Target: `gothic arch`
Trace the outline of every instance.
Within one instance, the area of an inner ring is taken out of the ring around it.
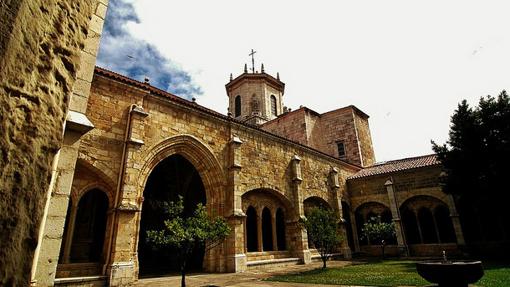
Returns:
[[[141,198],[148,178],[153,169],[163,160],[174,154],[179,154],[188,160],[195,168],[198,172],[204,185],[206,194],[208,211],[213,211],[222,214],[224,210],[220,210],[221,205],[224,201],[224,181],[225,176],[221,165],[215,156],[213,151],[198,139],[191,135],[180,135],[168,138],[159,142],[148,152],[148,156],[143,160],[144,164],[140,172],[138,183],[138,198]]]
[[[140,209],[142,209],[143,193],[149,177],[153,170],[164,160],[173,155],[180,155],[192,164],[196,170],[204,186],[206,199],[206,208],[209,214],[216,216],[224,216],[223,204],[225,201],[225,175],[222,167],[211,149],[197,138],[191,135],[184,134],[170,137],[159,142],[149,149],[146,157],[142,160],[143,164],[138,177],[137,186],[137,198],[139,199]],[[223,264],[220,262],[224,257],[220,255],[224,252],[223,245],[219,245],[205,254],[204,261],[204,266],[205,270],[221,270]],[[143,210],[137,214],[137,233],[135,243],[133,246],[136,252],[139,242],[139,232]]]
[[[312,207],[323,207],[329,210],[332,210],[332,208],[328,201],[318,196],[310,196],[303,200],[304,207],[306,211],[307,207],[311,208]]]
[[[278,191],[274,189],[267,187],[262,187],[258,188],[254,188],[244,192],[241,196],[245,198],[250,194],[258,192],[262,192],[270,195],[274,197],[280,201],[283,207],[286,214],[291,213],[293,210],[292,206],[293,206],[292,202],[285,195]],[[262,208],[255,207],[257,211],[257,214],[261,214],[262,210]],[[246,211],[247,206],[243,206],[243,212],[247,212]]]

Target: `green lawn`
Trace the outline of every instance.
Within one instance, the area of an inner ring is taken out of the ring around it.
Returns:
[[[282,275],[269,278],[270,281],[276,281],[306,283],[325,284],[356,285],[381,286],[425,286],[431,284],[419,276],[416,271],[414,261],[389,260],[385,261],[371,262],[365,264],[353,265],[340,268],[317,269],[297,274]],[[510,286],[510,264],[492,263],[484,263],[485,273],[484,277],[475,286],[492,287]]]

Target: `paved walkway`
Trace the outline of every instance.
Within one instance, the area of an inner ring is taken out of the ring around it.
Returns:
[[[261,270],[251,270],[241,273],[226,273],[204,274],[191,274],[186,276],[186,285],[192,287],[197,287],[218,286],[225,287],[229,286],[244,287],[249,287],[253,286],[260,287],[289,287],[293,286],[298,287],[317,287],[322,285],[316,284],[307,284],[261,281],[271,276],[292,273],[296,273],[322,267],[322,262],[314,262],[306,265],[296,265],[281,267],[268,268]],[[145,287],[180,286],[181,276],[171,276],[167,277],[140,279],[135,286],[140,287]],[[328,261],[328,267],[341,267],[352,264],[352,261]]]

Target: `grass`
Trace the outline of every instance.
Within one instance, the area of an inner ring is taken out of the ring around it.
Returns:
[[[377,261],[337,268],[317,269],[301,273],[276,276],[270,278],[267,280],[274,281],[304,283],[327,284],[352,285],[385,286],[425,286],[432,285],[417,274],[414,261],[392,260],[386,261]],[[510,286],[510,263],[500,263],[490,262],[484,263],[485,275],[475,286],[491,287]]]

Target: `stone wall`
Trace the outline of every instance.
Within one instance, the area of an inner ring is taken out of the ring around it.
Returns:
[[[37,245],[38,231],[42,216],[51,175],[52,161],[62,142],[63,125],[71,94],[80,64],[80,52],[85,40],[91,15],[96,7],[94,1],[79,0],[75,1],[38,0],[28,1],[11,1],[7,0],[0,5],[0,96],[0,175],[2,179],[0,183],[0,229],[0,285],[9,286],[28,286],[34,251]]]
[[[306,110],[302,108],[292,112],[286,113],[275,119],[261,126],[262,129],[285,137],[289,139],[300,143],[308,146],[307,126],[306,121]]]
[[[261,126],[263,129],[306,145],[330,155],[339,158],[337,143],[343,141],[346,154],[341,159],[354,164],[362,166],[367,166],[372,165],[375,161],[368,121],[368,117],[353,106],[349,106],[322,114],[319,114],[305,107],[299,109],[285,114]]]

